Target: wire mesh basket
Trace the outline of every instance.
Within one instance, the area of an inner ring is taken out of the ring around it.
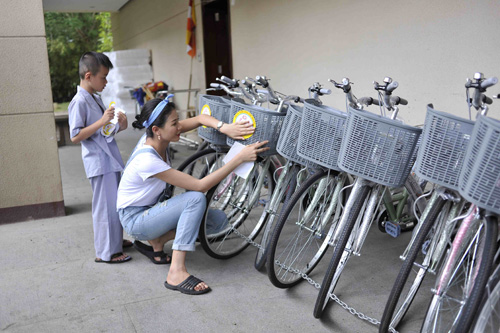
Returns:
[[[222,121],[225,123],[229,123],[229,118],[231,106],[229,99],[219,96],[204,95],[200,95],[199,104],[199,114],[207,114],[212,116],[217,119]],[[199,126],[198,129],[198,135],[204,140],[209,142],[214,145],[226,145],[226,135],[219,132],[215,129],[203,126]]]
[[[458,184],[460,172],[470,138],[474,125],[474,121],[462,118],[440,111],[435,110],[428,105],[427,113],[422,134],[422,141],[415,164],[415,171],[418,176],[435,184],[447,187],[451,189],[458,190]]]
[[[349,112],[339,155],[339,167],[348,173],[391,187],[398,187],[403,185],[412,168],[416,155],[414,153],[422,130],[385,117],[349,107]]]
[[[345,125],[347,118],[347,113],[319,104],[314,100],[306,100],[304,104],[304,109],[298,142],[297,153],[301,157],[325,167],[335,170],[340,170],[338,166],[338,158],[344,130]]]
[[[460,192],[464,198],[480,207],[500,215],[500,121],[483,116],[480,116],[477,120],[471,136],[471,141],[467,150],[459,179],[459,188]]]
[[[234,140],[227,136],[227,145],[232,146],[235,141],[237,141],[245,145],[251,144],[259,141],[261,142],[267,140],[270,142],[263,147],[270,147],[269,150],[259,154],[261,156],[268,156],[276,154],[277,152],[276,148],[282,126],[285,119],[286,113],[273,111],[254,105],[249,105],[233,100],[231,102],[230,122],[249,121],[253,123],[255,128],[255,132],[244,140]]]
[[[279,154],[289,160],[300,164],[306,166],[315,168],[315,164],[301,157],[297,153],[297,146],[299,137],[299,133],[301,126],[301,122],[303,114],[303,107],[296,105],[290,105],[285,118],[277,145],[277,150]]]

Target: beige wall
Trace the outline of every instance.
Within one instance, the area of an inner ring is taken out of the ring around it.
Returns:
[[[152,62],[155,81],[164,80],[172,89],[187,89],[189,85],[190,59],[186,52],[186,48],[187,0],[171,0],[167,2],[162,0],[131,0],[120,9],[119,13],[111,13],[114,50],[119,50],[143,48],[150,49],[152,53]],[[192,73],[193,79],[192,88],[205,88],[204,77],[204,63],[195,57],[193,61],[193,69]],[[201,20],[201,10],[199,1],[195,1],[197,24],[196,32],[198,53],[203,54],[202,50],[203,46]],[[178,93],[174,100],[180,109],[187,109],[187,93]],[[194,106],[193,95],[189,105]]]
[[[235,0],[231,6],[231,25],[234,77],[265,75],[271,78],[274,89],[285,93],[305,95],[308,86],[317,80],[329,88],[328,78],[339,80],[347,75],[354,83],[354,93],[358,96],[368,95],[375,96],[372,86],[372,80],[382,81],[385,76],[390,76],[401,84],[396,94],[409,100],[409,106],[400,108],[402,117],[411,124],[421,124],[424,120],[426,103],[432,103],[438,109],[466,117],[468,113],[465,101],[464,81],[476,71],[481,71],[487,76],[500,76],[500,1],[436,0],[409,1],[332,0]],[[324,98],[325,104],[345,109],[345,98],[338,89],[330,97]],[[490,110],[492,117],[500,118],[500,102]],[[489,90],[491,94],[500,92],[499,86]]]
[[[2,8],[0,15],[0,70],[1,76],[0,87],[0,223],[59,215],[64,214],[63,198],[53,110],[43,13],[42,0],[19,0],[15,1],[0,1]]]
[[[466,117],[468,113],[465,101],[464,80],[480,70],[487,76],[499,76],[500,32],[500,2],[487,0],[470,1],[466,0],[379,1],[365,0],[229,0],[230,7],[233,65],[234,77],[239,78],[246,76],[267,75],[275,89],[288,94],[306,95],[307,87],[317,81],[331,88],[328,78],[339,80],[347,75],[354,83],[354,94],[375,96],[371,81],[382,81],[386,75],[401,83],[396,94],[409,100],[409,106],[401,108],[400,116],[411,124],[423,124],[426,103],[432,103],[438,109]],[[189,58],[185,53],[186,0],[170,0],[167,5],[161,0],[130,0],[112,19],[115,49],[148,48],[152,50],[155,80],[162,79],[180,89],[188,86]],[[195,61],[193,72],[193,87],[204,88],[204,63]],[[324,98],[325,104],[345,108],[345,98],[337,89],[332,95]],[[198,52],[202,52],[201,3],[196,0]],[[490,115],[500,118],[500,109],[493,105]],[[491,94],[500,92],[500,87],[490,89]]]

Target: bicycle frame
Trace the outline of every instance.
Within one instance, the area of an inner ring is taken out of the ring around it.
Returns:
[[[453,274],[452,269],[456,264],[457,261],[460,260],[459,254],[463,253],[465,244],[467,244],[472,237],[474,237],[479,227],[478,225],[473,222],[477,221],[478,214],[476,205],[472,205],[470,214],[463,220],[452,244],[452,245],[447,262],[442,271],[441,275],[438,280],[435,290],[435,295],[441,295],[443,291],[443,287],[447,285],[450,279]]]
[[[325,178],[320,180],[320,181],[312,199],[307,208],[301,221],[297,221],[296,223],[305,229],[311,232],[321,232],[332,216],[334,211],[336,208],[342,189],[347,178],[347,174],[343,173],[338,176],[333,178],[329,175]],[[327,208],[325,212],[315,212],[313,208],[317,205],[323,196],[330,182],[336,180],[336,187]],[[309,220],[314,213],[316,216],[313,221],[309,226],[304,225],[304,221]],[[319,234],[315,236],[321,237],[323,235]]]

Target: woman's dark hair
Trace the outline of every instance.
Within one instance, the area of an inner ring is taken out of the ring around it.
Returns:
[[[144,128],[143,123],[144,121],[148,120],[151,114],[159,103],[163,101],[163,100],[159,98],[155,98],[150,100],[144,104],[139,115],[136,115],[136,120],[132,124],[133,128],[142,129]],[[147,137],[153,137],[152,127],[155,126],[162,128],[167,120],[171,112],[175,109],[175,104],[172,102],[168,102],[165,106],[158,117],[156,119],[146,130]]]

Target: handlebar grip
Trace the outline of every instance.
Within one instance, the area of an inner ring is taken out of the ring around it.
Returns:
[[[394,105],[407,105],[408,103],[408,101],[398,96],[391,96],[390,101],[391,104]]]
[[[400,98],[399,103],[399,104],[403,105],[407,105],[408,103],[408,101],[402,98]]]
[[[332,93],[331,89],[323,88],[321,88],[319,92],[319,93],[324,95],[328,95]]]
[[[486,105],[487,104],[491,105],[493,102],[493,100],[485,95],[483,95],[484,97],[483,96],[483,101]]]
[[[388,92],[391,92],[395,90],[399,85],[397,81],[394,81],[392,82],[387,86],[385,90]]]
[[[485,80],[481,82],[480,87],[481,85],[481,88],[485,89],[494,85],[498,83],[498,78],[496,77],[490,77],[492,78],[485,79]]]
[[[221,76],[221,80],[225,82],[225,83],[229,85],[233,85],[235,84],[234,80],[231,79],[227,77],[223,76]]]
[[[221,85],[217,83],[212,83],[209,85],[213,88],[217,89],[221,89]]]
[[[363,97],[358,99],[358,103],[363,104],[368,106],[373,104],[376,105],[381,106],[382,104],[380,101],[371,97]]]
[[[257,83],[264,87],[265,88],[267,88],[268,84],[267,80],[260,76],[257,76],[256,79]]]

